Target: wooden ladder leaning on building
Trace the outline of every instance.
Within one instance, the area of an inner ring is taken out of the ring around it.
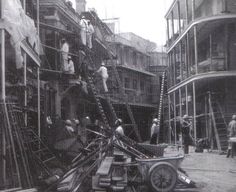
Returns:
[[[95,86],[93,82],[93,81],[92,77],[88,76],[87,77],[86,76],[87,82],[89,86],[90,87],[96,102],[98,108],[103,121],[107,127],[111,127],[112,126],[114,122],[110,122],[110,124],[104,110],[100,99]],[[113,119],[116,119],[117,118],[116,113],[111,103],[110,102],[109,96],[106,96],[106,101],[109,107],[113,117]]]
[[[160,92],[159,105],[156,110],[153,116],[153,118],[157,118],[158,120],[157,127],[160,128],[160,125],[162,113],[163,106],[164,94],[166,79],[166,72],[165,70],[162,74],[161,83]]]
[[[213,97],[211,93],[209,93],[209,111],[213,126],[214,134],[215,134],[216,144],[219,151],[219,152],[226,151],[227,149],[228,142],[226,141],[228,140],[227,135],[227,125],[225,119],[225,118],[220,105],[216,98]]]
[[[103,25],[105,25],[98,21],[97,23],[102,30],[101,30],[105,45],[106,48],[108,52],[109,58],[111,62],[111,66],[113,71],[115,75],[115,78],[118,84],[119,90],[122,95],[122,97],[124,100],[128,114],[134,129],[134,131],[136,135],[139,142],[141,142],[142,141],[138,128],[137,124],[136,124],[134,116],[131,108],[128,102],[128,98],[125,92],[125,90],[120,79],[119,74],[116,67],[116,63],[114,63],[113,53],[109,47],[109,46],[106,39],[107,36],[104,31],[105,30]]]
[[[40,170],[44,175],[45,176],[52,176],[52,172],[49,168],[49,164],[53,161],[53,162],[57,162],[58,165],[62,165],[61,163],[54,154],[41,139],[34,131],[33,129],[27,126],[26,125],[22,109],[16,105],[10,104],[8,104],[8,109],[9,119],[11,120],[11,124],[17,126],[15,129],[18,130],[18,135],[22,137],[20,138],[23,146],[24,146],[24,149],[27,154],[28,157],[41,168]]]

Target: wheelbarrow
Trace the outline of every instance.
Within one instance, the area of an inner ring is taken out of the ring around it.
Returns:
[[[178,172],[177,172],[184,157],[183,155],[176,155],[178,156],[168,157],[163,157],[147,159],[140,159],[136,158],[137,164],[138,169],[142,177],[142,180],[151,187],[153,191],[158,192],[168,192],[173,191],[177,183],[178,179]]]

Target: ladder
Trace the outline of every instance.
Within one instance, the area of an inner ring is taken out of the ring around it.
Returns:
[[[118,86],[124,100],[128,114],[131,121],[136,135],[139,142],[141,142],[141,140],[142,140],[136,123],[134,117],[132,110],[128,102],[128,100],[127,96],[125,92],[125,90],[120,79],[119,74],[117,70],[116,66],[112,61],[112,68],[115,75],[115,79],[117,80]]]
[[[116,68],[116,64],[113,62],[113,54],[110,48],[109,47],[107,40],[107,35],[105,34],[105,30],[106,30],[103,23],[98,19],[98,21],[96,22],[98,26],[101,30],[100,30],[102,34],[104,46],[105,46],[108,52],[109,60],[111,60],[112,62],[112,70],[114,71],[116,80],[118,83],[119,89],[124,99],[127,110],[129,116],[131,121],[134,128],[135,133],[137,137],[138,141],[141,141],[141,137],[136,123],[134,117],[133,113],[130,106],[128,102],[128,99],[121,81],[117,70]],[[90,52],[91,51],[85,51],[88,52],[91,57]],[[108,105],[112,106],[111,102],[109,101],[110,104]],[[91,14],[95,14],[97,13],[91,12]],[[90,60],[92,61],[92,59],[90,56]],[[116,115],[112,115],[115,117],[116,117]]]
[[[165,84],[166,77],[166,73],[165,70],[162,74],[161,83],[160,95],[159,104],[158,111],[157,109],[153,116],[153,118],[157,117],[158,120],[157,125],[158,129],[160,128],[160,124],[162,112],[164,96]]]
[[[4,157],[3,162],[4,164],[2,172],[3,176],[3,185],[8,179],[8,188],[12,182],[16,187],[18,182],[18,187],[26,187],[24,188],[32,187],[33,182],[29,166],[29,155],[26,150],[25,146],[22,139],[22,135],[19,129],[18,123],[13,113],[12,103],[6,103],[6,101],[2,101],[0,107],[2,127],[1,132],[2,133],[3,149],[1,152],[3,157]],[[9,176],[11,178],[6,178]]]
[[[212,97],[211,93],[209,93],[209,108],[210,116],[212,120],[213,128],[215,135],[216,142],[219,152],[226,151],[228,146],[227,127],[227,125],[221,107],[219,103],[216,99]]]
[[[33,129],[25,125],[24,117],[21,108],[16,106],[17,105],[8,105],[9,107],[9,116],[11,117],[12,123],[13,124],[17,125],[18,132],[22,132],[18,134],[22,136],[21,140],[24,146],[28,153],[28,155],[31,155],[31,159],[41,168],[42,173],[44,173],[46,177],[47,176],[51,176],[52,174],[49,167],[50,163],[57,161],[59,165],[60,164],[62,164],[60,162],[47,146],[38,136],[34,131]]]
[[[96,102],[98,109],[103,121],[107,127],[110,127],[109,122],[105,114],[101,101],[98,95],[97,91],[93,82],[93,79],[89,76],[87,76],[87,82],[92,92]]]

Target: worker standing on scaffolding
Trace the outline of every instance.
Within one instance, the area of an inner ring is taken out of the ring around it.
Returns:
[[[74,64],[74,63],[70,55],[68,57],[68,62],[67,66],[66,71],[68,74],[74,74],[75,73]]]
[[[94,32],[95,32],[93,27],[90,21],[88,21],[87,34],[87,45],[91,50],[92,48],[92,36]]]
[[[81,40],[83,45],[86,46],[86,40],[87,26],[87,22],[84,16],[82,16],[80,23],[81,30],[80,34],[81,36]]]
[[[100,68],[95,72],[101,75],[100,76],[102,77],[103,87],[106,94],[108,92],[108,88],[106,83],[109,76],[108,77],[107,67],[106,69],[105,64],[106,63],[102,62]]]
[[[69,45],[67,41],[65,40],[67,39],[62,39],[61,43],[62,42],[61,50],[59,51],[61,51],[62,59],[62,71],[66,71],[67,70],[68,60],[69,49]]]

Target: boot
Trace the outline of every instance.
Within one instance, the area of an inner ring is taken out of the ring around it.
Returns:
[[[228,149],[227,152],[227,156],[226,156],[228,159],[231,153],[231,149]]]

